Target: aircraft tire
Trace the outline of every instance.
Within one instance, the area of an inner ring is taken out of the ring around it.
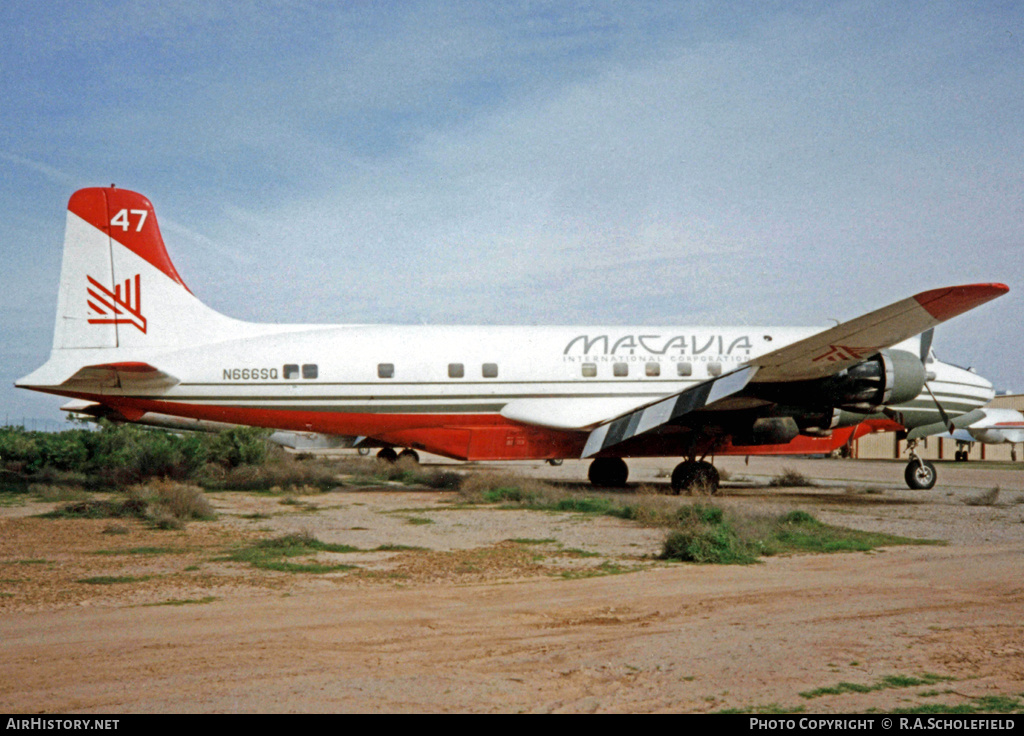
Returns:
[[[378,452],[376,457],[379,462],[391,464],[397,462],[398,456],[392,448],[388,447],[382,449]]]
[[[418,453],[414,450],[406,448],[402,450],[397,457],[398,460],[408,459],[417,464],[419,464],[420,460]]]
[[[678,495],[684,491],[687,495],[698,494],[715,495],[719,490],[720,476],[714,465],[705,461],[684,461],[675,468],[672,475],[671,484],[674,494]]]
[[[620,488],[625,486],[628,476],[628,467],[622,458],[597,458],[591,463],[588,473],[588,478],[594,486],[607,488]]]
[[[554,466],[561,466],[563,463],[563,459],[559,458],[553,458],[546,461],[549,465]]]
[[[927,490],[933,488],[937,480],[937,472],[935,466],[930,462],[925,460],[923,461],[912,460],[907,465],[905,471],[905,480],[909,488],[916,490]]]

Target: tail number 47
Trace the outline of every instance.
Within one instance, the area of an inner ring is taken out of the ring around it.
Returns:
[[[138,222],[134,232],[141,232],[145,221],[148,214],[148,210],[142,209],[120,209],[110,221],[111,227],[117,226],[121,227],[123,231],[127,232],[131,224],[129,220],[129,215],[138,216]]]

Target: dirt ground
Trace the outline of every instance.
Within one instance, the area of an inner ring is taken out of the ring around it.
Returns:
[[[137,522],[37,518],[58,504],[18,499],[0,506],[0,711],[26,713],[273,712],[707,712],[735,709],[751,712],[882,712],[940,704],[1019,708],[1024,697],[1024,464],[941,464],[939,485],[931,491],[908,491],[902,484],[903,463],[730,457],[717,463],[729,476],[716,503],[753,513],[803,508],[826,523],[944,541],[944,545],[888,547],[877,552],[776,557],[751,566],[701,566],[657,561],[664,532],[610,517],[459,506],[450,492],[359,488],[296,497],[233,493],[209,494],[219,518],[174,531],[157,531]],[[309,532],[325,543],[350,545],[356,551],[319,553],[316,561],[347,567],[321,574],[263,570],[225,556],[242,545],[291,532]],[[665,485],[670,461],[630,461],[634,493]],[[559,468],[527,463],[512,465],[518,472],[584,486],[586,465],[568,462]],[[813,487],[768,489],[765,482],[788,466],[815,480]]]

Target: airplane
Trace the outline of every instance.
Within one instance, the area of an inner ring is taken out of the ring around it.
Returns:
[[[933,327],[1008,292],[1000,283],[969,284],[925,291],[824,330],[797,327],[551,326],[542,327],[260,324],[236,320],[207,307],[189,290],[167,253],[152,203],[139,193],[111,186],[80,189],[69,198],[54,338],[49,360],[15,386],[101,404],[133,422],[150,413],[208,421],[367,438],[382,447],[382,460],[397,456],[393,448],[418,449],[459,460],[591,459],[587,478],[597,487],[622,487],[629,476],[625,457],[684,457],[672,474],[672,490],[717,489],[719,476],[708,456],[783,453],[840,442],[869,416],[889,417],[905,427],[968,414],[993,398],[992,384],[976,374],[935,360],[930,348]],[[918,457],[912,444],[906,478],[912,487],[931,488],[936,481],[935,467]]]
[[[1024,414],[1017,410],[1006,408],[983,407],[969,424],[960,421],[956,422],[953,431],[940,431],[935,436],[956,441],[957,449],[954,460],[961,462],[968,462],[970,450],[977,441],[983,444],[1009,444],[1014,445],[1024,442]],[[1012,447],[1011,452],[1012,458],[1016,461],[1016,448]]]

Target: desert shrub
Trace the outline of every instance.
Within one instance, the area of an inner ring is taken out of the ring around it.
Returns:
[[[779,520],[781,524],[819,524],[820,522],[807,512],[799,510],[794,510],[783,515]]]
[[[297,489],[322,491],[342,485],[336,464],[327,460],[296,461],[286,455],[260,465],[245,465],[229,468],[211,463],[193,477],[202,487],[226,490],[293,491]]]
[[[132,519],[147,520],[156,527],[181,529],[185,521],[196,519],[207,520],[215,517],[213,509],[198,486],[170,480],[153,480],[148,483],[131,487],[125,497],[106,500],[84,500],[67,503],[51,512],[41,515],[45,518],[78,519]]]
[[[133,497],[120,500],[88,500],[69,503],[51,512],[41,515],[45,518],[69,518],[94,519],[115,518],[119,519],[128,518],[146,519],[149,505],[145,500]]]
[[[996,486],[975,496],[965,499],[963,502],[968,505],[979,506],[993,506],[997,504],[998,499],[1000,492],[1000,487]]]
[[[704,504],[694,504],[692,505],[684,505],[679,508],[676,513],[677,521],[684,526],[693,524],[720,525],[724,523],[724,510],[716,506]]]
[[[28,476],[35,480],[50,479],[54,482],[65,482],[56,477],[63,472],[78,476],[74,482],[83,484],[82,476],[87,475],[91,486],[114,486],[138,483],[155,476],[183,480],[199,475],[210,462],[229,468],[261,463],[267,458],[266,430],[238,427],[215,434],[196,432],[173,433],[129,424],[114,424],[101,419],[97,431],[77,429],[56,433],[29,432],[20,427],[0,427],[0,456],[7,471]]]
[[[418,473],[416,477],[417,482],[428,487],[440,490],[459,490],[465,477],[460,473],[453,471],[435,469],[435,470]]]
[[[28,480],[19,473],[15,471],[6,469],[0,469],[0,493],[22,493],[28,490],[29,484]]]
[[[566,496],[566,494],[550,484],[534,479],[522,477],[510,472],[487,471],[468,474],[463,480],[459,488],[460,496],[470,503],[488,503],[507,502],[528,504]]]
[[[739,537],[721,508],[705,504],[695,504],[680,507],[677,514],[679,528],[669,533],[665,539],[660,559],[704,563],[729,564],[751,564],[758,558]]]
[[[88,499],[88,494],[81,486],[72,484],[65,485],[42,483],[33,483],[28,485],[28,492],[34,495],[41,500],[54,502],[59,501],[74,501]]]
[[[783,468],[782,473],[770,479],[768,483],[769,487],[801,487],[814,486],[813,482],[794,469],[790,468]]]
[[[154,518],[162,512],[178,520],[185,521],[194,519],[207,520],[215,518],[214,510],[200,487],[171,480],[164,479],[151,481],[143,486],[132,489],[131,493],[134,497],[149,499]]]
[[[268,450],[267,445],[267,430],[250,427],[234,427],[213,435],[208,447],[208,460],[233,468],[243,465],[258,465],[266,459]]]

